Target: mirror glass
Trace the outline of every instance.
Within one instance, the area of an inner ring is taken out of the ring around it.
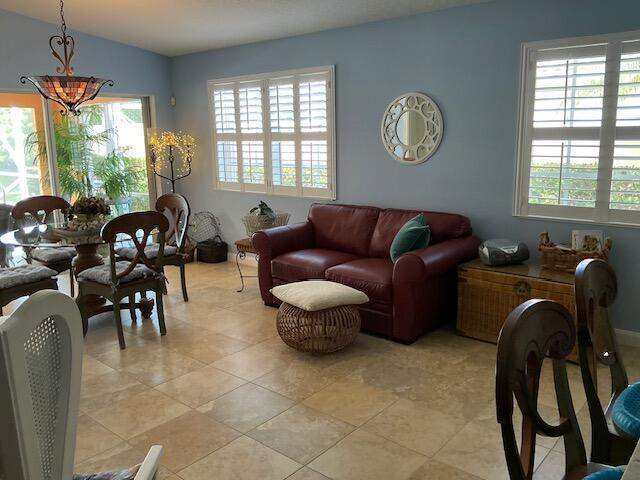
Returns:
[[[439,146],[442,139],[443,125],[442,115],[436,103],[428,96],[418,93],[408,93],[397,98],[388,106],[382,121],[381,130],[382,139],[386,149],[397,161],[407,164],[415,164],[424,162],[433,155]]]

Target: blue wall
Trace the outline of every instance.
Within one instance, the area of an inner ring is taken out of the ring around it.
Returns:
[[[193,175],[180,185],[195,210],[213,210],[221,217],[228,242],[244,236],[240,217],[261,197],[276,208],[291,212],[293,221],[304,220],[310,201],[271,196],[214,191],[206,85],[208,79],[330,64],[336,64],[336,101],[338,202],[461,212],[469,216],[479,237],[513,237],[524,240],[535,249],[539,233],[547,228],[554,240],[568,240],[571,230],[585,225],[514,218],[511,214],[515,160],[518,105],[520,48],[521,42],[640,29],[640,3],[636,0],[514,0],[499,1],[279,40],[176,57],[172,64],[173,88],[177,99],[176,126],[197,136],[201,146]],[[419,166],[405,166],[391,160],[380,141],[379,128],[382,114],[389,101],[406,91],[423,91],[439,103],[445,118],[445,138],[434,158]],[[640,259],[640,229],[609,227],[604,228],[615,240],[612,262],[619,274],[620,290],[615,322],[620,329],[640,330],[640,291],[638,287]]]
[[[105,95],[123,94],[155,97],[158,127],[163,128],[173,128],[173,110],[169,105],[171,89],[170,58],[130,46],[77,32],[69,32],[75,37],[76,49],[72,64],[77,75],[85,75],[111,79],[116,83],[112,89],[106,86],[102,89]],[[54,74],[54,69],[60,65],[51,54],[48,43],[50,36],[59,34],[60,27],[9,12],[0,9],[0,91],[35,91],[31,84],[23,85],[19,83],[20,75],[35,75]]]

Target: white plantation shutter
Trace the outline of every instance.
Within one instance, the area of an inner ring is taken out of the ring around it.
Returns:
[[[570,219],[601,223],[640,224],[640,41],[618,35],[563,42],[544,42],[525,45],[523,52],[523,69],[518,159],[514,213],[520,215]]]
[[[215,180],[216,188],[230,190],[261,192],[293,196],[320,198],[335,198],[335,169],[333,67],[320,67],[310,69],[221,80],[209,82],[212,133],[216,176]]]

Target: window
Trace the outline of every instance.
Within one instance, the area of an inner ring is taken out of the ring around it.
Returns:
[[[514,202],[514,215],[567,219],[599,223],[614,223],[640,225],[640,32],[568,40],[524,44],[518,151],[518,164]]]
[[[209,81],[209,94],[216,188],[226,190],[267,193],[303,197],[335,199],[335,170],[333,70],[333,66]]]

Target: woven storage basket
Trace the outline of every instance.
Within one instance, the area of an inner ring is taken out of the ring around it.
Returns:
[[[296,350],[317,353],[328,353],[337,351],[353,343],[360,330],[361,320],[357,305],[344,305],[313,312],[304,310],[286,303],[282,303],[279,309],[277,317],[277,329],[280,336],[285,343]]]
[[[553,246],[539,245],[539,250],[541,253],[541,263],[546,268],[559,271],[574,273],[578,264],[583,260],[591,258],[598,258],[606,261],[610,250],[594,251],[581,251],[561,249],[554,245]]]
[[[248,237],[251,237],[256,231],[286,225],[291,217],[289,213],[279,211],[275,213],[275,218],[270,217],[267,215],[256,215],[250,214],[246,215],[242,218],[246,231]]]

